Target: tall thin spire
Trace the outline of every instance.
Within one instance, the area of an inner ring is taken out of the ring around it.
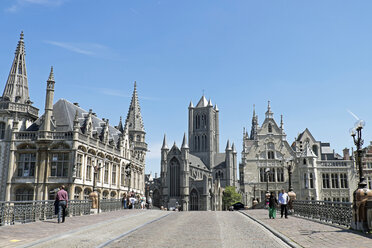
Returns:
[[[25,54],[24,37],[23,30],[20,35],[20,39],[16,48],[15,55],[7,81],[3,92],[2,99],[4,101],[9,101],[24,104],[30,104],[32,103],[29,98],[29,93],[27,75],[25,59]]]
[[[137,88],[136,80],[134,83],[134,88],[131,101],[129,108],[125,125],[127,126],[129,131],[138,131],[145,132],[140,108],[137,91],[136,86]]]
[[[258,118],[255,112],[255,104],[253,104],[253,108],[252,123],[250,137],[251,140],[255,140],[257,135],[258,122]]]
[[[281,120],[280,127],[283,131],[283,115],[281,115]]]
[[[161,149],[163,150],[167,150],[168,148],[166,140],[166,134],[164,134],[163,144]]]
[[[122,122],[122,116],[120,116],[120,120],[118,125],[117,128],[122,134],[124,131],[123,125]]]
[[[185,132],[183,138],[182,147],[180,148],[187,149],[189,148],[187,144],[186,134]]]

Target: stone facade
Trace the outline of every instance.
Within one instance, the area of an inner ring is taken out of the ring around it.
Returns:
[[[160,189],[159,196],[164,207],[173,207],[179,204],[183,210],[222,210],[222,188],[229,186],[236,186],[237,155],[234,144],[230,145],[229,140],[224,154],[219,152],[219,110],[217,105],[213,106],[211,101],[209,101],[203,96],[194,108],[192,101],[189,106],[189,141],[188,143],[185,135],[180,149],[175,143],[169,150],[165,136],[161,152],[161,164]],[[154,201],[156,201],[155,196],[158,192],[154,190]]]
[[[254,198],[264,201],[267,190],[271,192],[279,193],[281,189],[289,190],[288,183],[288,167],[291,166],[292,170],[292,187],[297,196],[297,199],[312,200],[351,201],[353,189],[355,190],[356,183],[354,162],[350,157],[346,149],[344,158],[330,150],[330,143],[324,143],[315,140],[309,130],[307,129],[298,136],[293,144],[290,146],[286,139],[286,135],[284,131],[283,117],[281,116],[280,126],[276,125],[269,101],[268,107],[263,124],[259,127],[258,120],[258,116],[253,112],[251,133],[244,131],[243,138],[243,142],[242,161],[239,166],[240,178],[240,190],[243,195],[245,205],[251,206]]]
[[[45,112],[40,118],[37,110],[29,99],[23,37],[23,33],[18,44],[15,57],[3,95],[0,100],[0,151],[1,155],[0,164],[0,200],[41,200],[54,199],[55,190],[59,185],[64,184],[68,191],[71,199],[86,199],[95,187],[102,198],[119,198],[124,192],[133,191],[137,193],[144,193],[145,158],[147,147],[145,140],[145,133],[139,106],[137,92],[135,83],[133,95],[124,128],[121,119],[118,126],[111,126],[108,119],[99,119],[92,110],[87,111],[79,107],[78,103],[72,103],[64,99],[59,100],[53,105],[55,85],[53,67],[47,81]]]

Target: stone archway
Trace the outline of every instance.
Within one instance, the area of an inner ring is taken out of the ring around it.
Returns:
[[[199,195],[196,189],[193,189],[190,194],[190,211],[195,211],[199,210]]]

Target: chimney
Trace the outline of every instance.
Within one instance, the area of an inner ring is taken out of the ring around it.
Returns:
[[[349,150],[350,149],[347,148],[343,149],[343,159],[346,160],[350,160],[350,157]]]

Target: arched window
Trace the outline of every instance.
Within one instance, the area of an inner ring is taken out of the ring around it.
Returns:
[[[112,191],[110,195],[111,200],[112,199],[115,199],[116,197],[116,192],[114,191]]]
[[[82,191],[81,188],[77,187],[76,187],[74,191],[74,198],[75,200],[79,200],[80,199],[81,191]]]
[[[117,169],[117,165],[115,164],[113,164],[112,169],[112,184],[116,185],[114,184],[116,184],[116,179]]]
[[[136,141],[141,141],[141,139],[140,135],[137,135],[136,137]]]
[[[170,195],[171,197],[180,196],[180,165],[178,160],[174,158],[170,161]]]
[[[303,160],[303,164],[306,165],[307,164],[306,159],[305,157]]]
[[[84,190],[84,198],[85,200],[89,199],[89,195],[91,192],[91,190],[87,188]]]
[[[16,201],[32,201],[33,199],[34,190],[29,188],[21,188],[16,190]]]
[[[102,195],[102,199],[108,199],[108,195],[109,195],[108,191],[104,191]]]
[[[198,144],[197,137],[196,135],[194,139],[195,139],[194,145],[195,149],[195,151],[198,151]]]
[[[0,139],[5,139],[5,128],[6,126],[4,122],[0,122]]]
[[[199,210],[198,205],[199,207],[199,201],[198,201],[199,199],[197,191],[194,189],[193,189],[190,194],[190,209],[191,211],[195,211]]]
[[[268,125],[268,132],[271,133],[272,133],[272,126],[270,122]]]

